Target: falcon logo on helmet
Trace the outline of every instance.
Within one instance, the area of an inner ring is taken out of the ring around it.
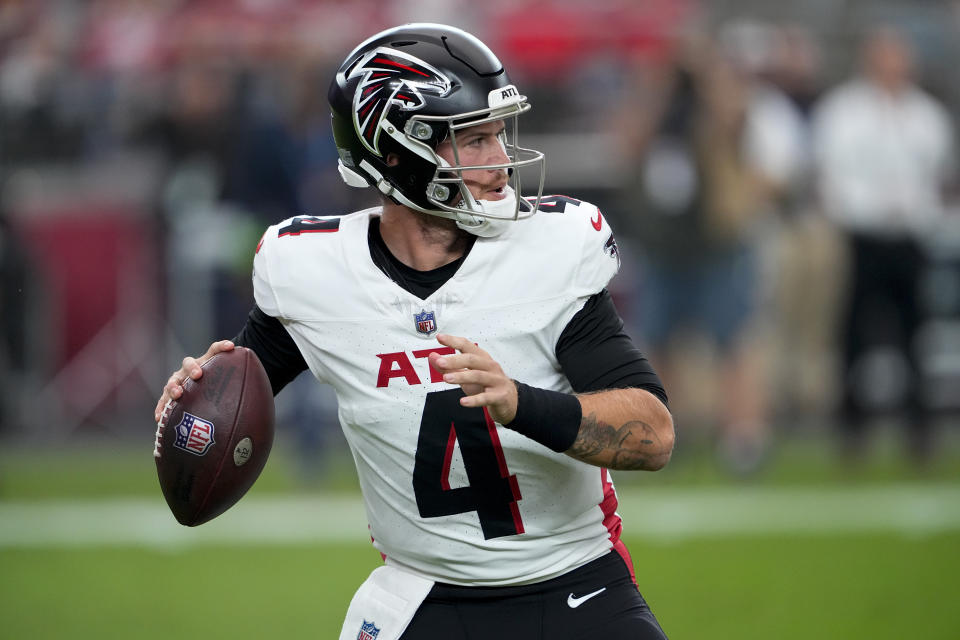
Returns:
[[[379,139],[383,121],[391,105],[395,104],[407,111],[419,110],[425,103],[423,94],[446,96],[451,88],[451,82],[436,69],[421,60],[393,49],[381,47],[367,53],[349,73],[348,79],[363,76],[353,98],[353,115],[354,125],[361,141],[367,149],[378,156],[382,155],[379,149]]]

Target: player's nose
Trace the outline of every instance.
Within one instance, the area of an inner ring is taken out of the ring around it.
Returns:
[[[495,144],[486,163],[491,165],[500,164],[505,164],[511,161],[503,144]]]

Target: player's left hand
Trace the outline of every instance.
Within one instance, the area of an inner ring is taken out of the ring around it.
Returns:
[[[459,353],[451,355],[441,355],[435,352],[430,354],[428,358],[431,366],[443,375],[444,381],[461,387],[465,395],[460,401],[461,405],[467,407],[486,407],[494,420],[501,424],[507,424],[513,421],[517,407],[517,391],[513,380],[506,375],[498,363],[486,352],[467,338],[442,334],[438,334],[437,339],[442,345],[455,348]]]

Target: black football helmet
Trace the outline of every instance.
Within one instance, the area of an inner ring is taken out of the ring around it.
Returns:
[[[373,186],[397,203],[422,212],[456,220],[460,227],[477,235],[493,236],[505,229],[500,221],[522,219],[536,212],[544,182],[544,154],[517,146],[517,118],[531,108],[527,101],[511,83],[500,61],[479,39],[455,27],[438,24],[418,23],[392,28],[370,37],[347,56],[331,83],[328,96],[332,111],[333,132],[340,158],[338,167],[346,184],[356,187]],[[478,124],[503,120],[506,127],[500,138],[509,161],[503,164],[479,166],[451,165],[436,155],[437,145],[449,138],[457,155],[456,132]],[[469,169],[502,169],[510,175],[506,198],[497,201],[475,200],[464,183],[462,171]],[[539,170],[538,192],[532,206],[521,198],[520,167]],[[397,154],[399,162],[390,167],[387,162],[387,154]]]

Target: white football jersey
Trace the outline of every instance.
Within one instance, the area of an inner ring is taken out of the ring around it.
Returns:
[[[576,460],[491,421],[485,410],[461,407],[459,386],[444,383],[427,362],[429,352],[453,353],[435,340],[437,332],[467,337],[491,354],[508,376],[534,386],[565,392],[572,390],[555,357],[555,346],[563,329],[591,295],[601,291],[618,269],[619,257],[610,227],[595,206],[564,197],[547,197],[538,214],[513,224],[499,237],[478,239],[454,276],[424,301],[398,286],[373,263],[368,247],[368,225],[381,210],[371,209],[336,218],[295,217],[268,228],[257,250],[253,275],[256,302],[264,312],[281,320],[318,380],[333,385],[339,401],[339,418],[356,464],[374,545],[386,556],[386,562],[443,583],[492,586],[531,583],[555,577],[605,554],[619,538],[620,524],[609,471]]]

